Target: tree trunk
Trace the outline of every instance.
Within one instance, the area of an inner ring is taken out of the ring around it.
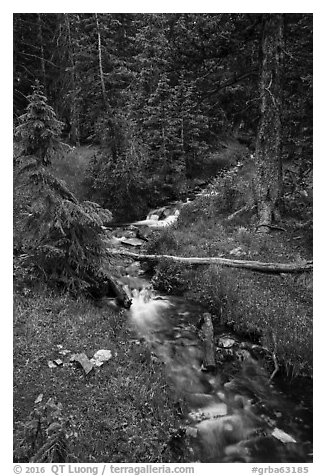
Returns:
[[[283,40],[283,14],[264,14],[263,19],[262,56],[260,87],[261,101],[261,117],[257,135],[255,159],[256,164],[255,193],[257,204],[259,227],[259,232],[267,232],[273,220],[278,220],[280,216],[279,207],[282,191],[281,141],[282,88],[281,84]]]
[[[67,29],[68,43],[68,53],[71,71],[71,90],[72,92],[70,100],[70,122],[71,128],[69,136],[72,143],[78,146],[80,145],[79,119],[78,104],[78,95],[76,75],[76,67],[74,57],[74,49],[71,34],[70,22],[69,13],[64,14],[66,29]]]
[[[101,86],[103,102],[106,110],[107,104],[107,99],[106,90],[105,86],[103,69],[102,58],[102,52],[101,35],[98,16],[96,12],[95,14],[96,26],[97,31],[98,45],[98,58],[99,70]]]
[[[245,260],[235,260],[217,257],[184,257],[168,255],[139,254],[123,250],[107,249],[110,254],[115,254],[130,257],[140,261],[153,261],[168,260],[185,264],[186,265],[216,265],[244,269],[271,274],[290,273],[300,273],[312,271],[313,267],[313,261],[308,261],[301,263],[269,263]]]
[[[45,94],[46,92],[46,72],[45,67],[44,48],[43,41],[42,26],[42,22],[41,15],[40,13],[37,14],[38,36],[38,37],[40,45],[40,56],[41,62],[42,80],[44,88]]]

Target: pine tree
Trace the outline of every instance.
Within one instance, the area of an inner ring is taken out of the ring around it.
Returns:
[[[111,213],[92,202],[79,202],[76,198],[67,188],[64,183],[53,177],[49,171],[37,163],[36,159],[29,157],[19,171],[22,180],[20,186],[29,187],[32,195],[28,213],[24,221],[24,231],[23,252],[27,253],[38,275],[42,277],[48,282],[61,285],[66,289],[75,292],[86,289],[95,284],[99,276],[105,254],[105,248],[102,239],[102,226],[113,218]]]
[[[32,269],[35,277],[60,286],[75,293],[93,286],[101,279],[101,269],[106,252],[104,243],[101,236],[103,224],[111,220],[112,216],[111,211],[102,209],[98,204],[89,201],[80,203],[63,182],[54,177],[48,167],[51,155],[57,146],[60,124],[37,83],[30,97],[30,103],[27,108],[27,113],[20,117],[21,125],[17,127],[16,136],[22,140],[23,152],[16,164],[15,171],[15,195],[23,197],[24,203],[20,208],[20,229],[15,238],[21,241],[17,247],[26,257],[25,263]]]
[[[33,93],[26,98],[29,100],[26,113],[19,117],[19,125],[16,127],[15,134],[16,139],[21,143],[22,149],[22,155],[28,156],[32,155],[38,158],[40,164],[47,165],[51,163],[51,158],[58,149],[60,144],[59,139],[63,124],[57,120],[56,115],[52,107],[47,103],[47,99],[45,95],[43,86],[37,80],[33,88]]]

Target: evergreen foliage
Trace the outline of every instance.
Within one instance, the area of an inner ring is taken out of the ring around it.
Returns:
[[[47,165],[51,162],[51,157],[58,149],[59,143],[59,138],[63,124],[57,120],[56,115],[52,107],[47,103],[47,99],[45,95],[43,86],[37,80],[33,88],[33,93],[26,98],[29,100],[26,113],[19,117],[19,124],[16,128],[15,133],[15,138],[22,144],[22,155],[33,155],[39,159],[40,163]]]
[[[101,235],[103,224],[111,220],[112,216],[111,211],[102,209],[98,204],[88,201],[80,203],[63,182],[54,177],[47,166],[50,162],[50,158],[59,140],[60,124],[42,92],[40,85],[36,84],[25,114],[20,117],[20,124],[16,130],[16,137],[22,141],[22,155],[16,163],[15,172],[15,225],[15,250],[24,254],[24,266],[30,267],[36,277],[41,277],[47,282],[60,285],[73,292],[84,290],[95,283],[99,276],[102,260],[105,255],[105,250]]]
[[[24,217],[20,223],[19,251],[27,255],[24,263],[31,265],[36,274],[50,284],[56,284],[75,293],[94,285],[99,278],[102,261],[105,255],[105,250],[102,238],[102,226],[113,218],[110,211],[102,209],[98,204],[88,201],[80,203],[68,189],[63,182],[57,179],[33,157],[25,158],[17,168],[16,177],[17,194],[21,189],[29,191],[29,203],[25,208]]]
[[[111,151],[107,149],[101,154],[95,156],[88,169],[87,177],[85,182],[91,196],[99,203],[103,206],[116,211],[115,216],[116,219],[128,220],[136,218],[139,214],[146,213],[148,196],[150,192],[153,188],[147,173],[148,163],[148,157],[146,148],[134,137],[127,130],[124,142],[120,144],[120,152],[114,157]]]

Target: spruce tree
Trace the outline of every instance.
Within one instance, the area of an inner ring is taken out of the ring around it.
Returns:
[[[111,211],[102,209],[98,204],[91,202],[79,202],[63,182],[57,179],[50,171],[49,165],[51,156],[59,141],[60,122],[56,118],[54,111],[48,104],[39,84],[35,85],[26,113],[19,118],[20,124],[16,130],[16,137],[21,139],[23,152],[15,166],[15,195],[23,198],[24,202],[19,209],[19,233],[16,233],[16,240],[21,242],[16,247],[25,257],[25,263],[33,272],[34,278],[58,285],[75,293],[95,286],[101,279],[101,268],[106,252],[101,234],[103,224],[112,219]]]
[[[51,163],[51,158],[58,149],[60,143],[59,139],[63,125],[63,123],[56,119],[56,115],[52,107],[48,104],[43,87],[38,80],[33,87],[33,93],[27,97],[29,102],[26,113],[19,117],[19,124],[16,129],[15,134],[16,139],[21,143],[22,149],[22,155],[29,156],[31,155],[37,158],[40,164],[47,165]]]

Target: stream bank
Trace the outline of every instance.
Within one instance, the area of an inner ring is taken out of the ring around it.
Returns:
[[[131,296],[133,303],[128,314],[130,322],[138,336],[147,342],[154,357],[165,363],[170,383],[186,402],[189,409],[188,414],[183,414],[179,432],[170,444],[177,446],[176,459],[181,461],[187,453],[187,461],[218,462],[308,462],[312,460],[312,418],[309,391],[296,398],[292,395],[289,388],[282,392],[282,376],[270,383],[265,363],[269,359],[269,366],[275,364],[269,351],[260,344],[253,342],[234,332],[226,325],[215,325],[214,343],[216,352],[216,368],[208,373],[203,366],[203,342],[200,336],[200,320],[208,309],[181,296],[158,294],[147,279],[146,272],[139,263],[130,261],[120,268],[120,283]],[[139,248],[149,238],[133,227],[138,226],[150,228],[161,222],[157,227],[163,228],[169,217],[178,216],[180,208],[176,207],[171,213],[171,205],[167,214],[164,208],[151,213],[146,220],[134,224],[132,228],[121,230],[115,229],[109,245]],[[294,384],[292,393],[296,393]]]

